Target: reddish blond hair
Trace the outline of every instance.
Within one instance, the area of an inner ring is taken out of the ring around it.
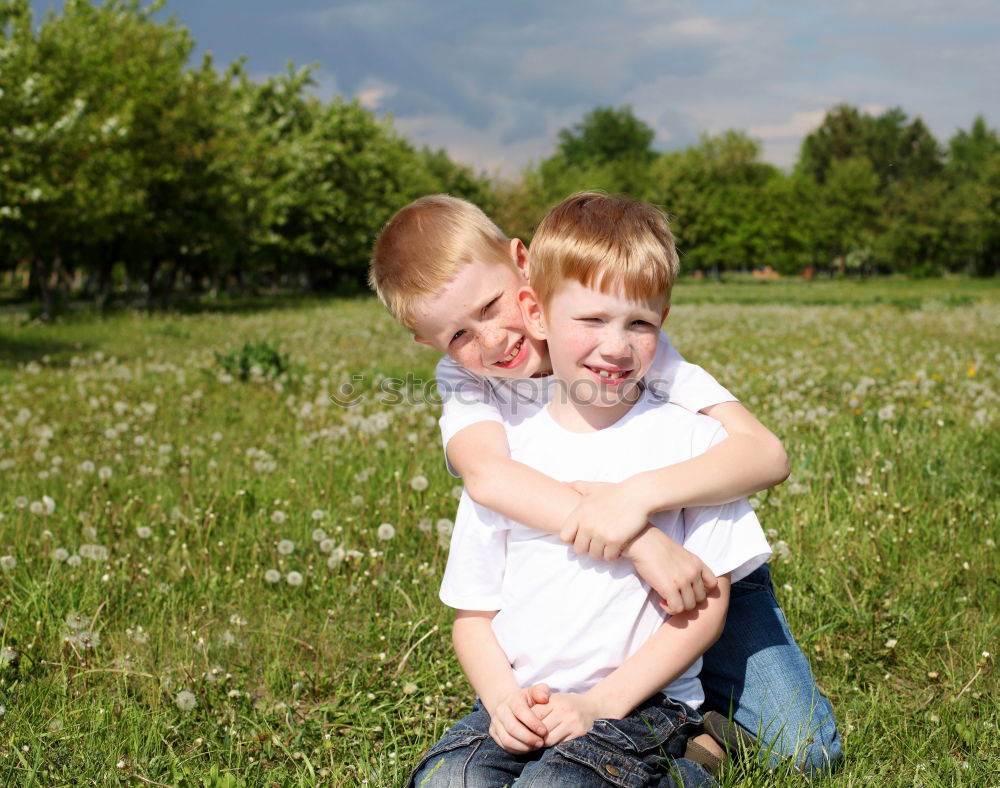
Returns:
[[[530,283],[545,306],[564,281],[575,281],[605,293],[621,290],[628,299],[639,300],[665,295],[668,300],[679,269],[679,262],[666,214],[654,205],[620,196],[613,196],[597,192],[583,192],[569,197],[550,210],[539,226],[530,245]]]

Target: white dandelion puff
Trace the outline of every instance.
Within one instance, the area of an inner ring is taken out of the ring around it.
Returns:
[[[70,630],[77,631],[85,630],[90,624],[90,618],[78,612],[75,611],[70,613],[66,616],[65,621],[66,625]]]
[[[102,466],[98,472],[98,477],[103,481],[110,479],[112,475],[112,469],[108,466]]]
[[[72,567],[76,567],[80,565],[82,561],[80,555],[69,555],[66,559],[66,564]]]
[[[150,539],[153,533],[152,529],[148,526],[138,526],[136,529],[137,536],[142,539]]]
[[[298,586],[302,585],[303,581],[303,576],[300,572],[292,570],[288,572],[285,579],[288,584],[292,586]]]
[[[344,549],[341,547],[337,547],[332,549],[326,563],[328,569],[333,570],[337,568],[341,564],[344,559],[345,555]]]
[[[453,521],[447,518],[441,518],[436,523],[436,531],[439,536],[444,537],[450,537],[454,529],[454,525]]]
[[[287,517],[284,511],[278,510],[274,510],[271,514],[270,518],[273,523],[278,524],[282,524],[286,521]]]
[[[176,694],[174,701],[176,706],[183,711],[189,711],[195,708],[197,704],[197,698],[193,693],[187,690],[182,690]]]
[[[388,541],[394,538],[396,531],[395,527],[389,523],[381,523],[377,530],[377,535],[380,540],[384,541]]]
[[[312,531],[311,536],[313,541],[319,543],[323,542],[327,537],[325,530],[321,528],[317,528]]]
[[[269,583],[273,584],[278,583],[281,579],[281,573],[276,569],[272,568],[265,571],[264,576],[264,580]]]
[[[319,521],[325,519],[326,513],[321,509],[314,509],[311,514],[311,518],[315,521]]]
[[[7,571],[13,570],[17,565],[17,561],[15,557],[11,555],[5,555],[0,558],[0,569]]]
[[[429,485],[429,483],[426,477],[422,475],[416,475],[410,481],[410,485],[413,490],[419,492],[426,490]]]
[[[280,555],[289,555],[293,553],[295,548],[294,541],[287,539],[282,539],[277,544],[277,550]]]

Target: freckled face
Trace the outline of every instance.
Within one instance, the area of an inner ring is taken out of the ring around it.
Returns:
[[[565,388],[576,410],[627,407],[634,397],[635,386],[648,370],[655,356],[661,324],[667,310],[666,297],[635,301],[616,293],[604,293],[575,282],[566,282],[552,297],[544,313],[544,330],[554,374]]]
[[[516,292],[528,282],[516,266],[499,263],[476,260],[465,265],[460,273],[440,293],[424,301],[418,310],[414,328],[419,340],[445,353],[471,372],[487,376],[511,378],[525,378],[550,371],[545,342],[527,335]]]

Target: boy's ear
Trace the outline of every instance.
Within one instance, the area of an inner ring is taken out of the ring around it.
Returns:
[[[526,331],[531,337],[537,340],[543,340],[547,339],[544,318],[539,300],[534,290],[529,285],[518,289],[517,299],[521,312]]]
[[[529,255],[528,250],[524,243],[519,239],[514,238],[509,242],[509,253],[512,261],[521,272],[526,280],[530,281],[529,260]]]
[[[661,317],[661,322],[660,320],[661,325],[665,320],[670,310],[670,304],[667,304],[664,308]]]

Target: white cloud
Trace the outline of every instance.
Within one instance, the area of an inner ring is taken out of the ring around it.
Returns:
[[[385,99],[394,95],[398,90],[397,86],[373,77],[369,77],[362,81],[359,89],[356,93],[356,97],[364,108],[374,111],[382,108]]]
[[[794,113],[788,121],[782,123],[750,125],[746,130],[750,136],[761,138],[766,141],[775,139],[800,138],[817,128],[822,122],[826,113],[826,108],[815,110]]]

